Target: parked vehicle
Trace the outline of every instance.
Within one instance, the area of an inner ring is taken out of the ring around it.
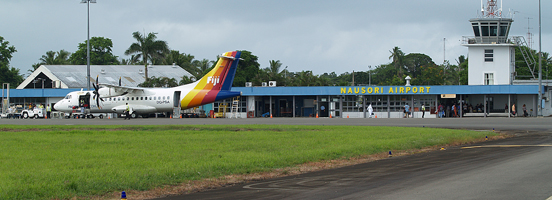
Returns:
[[[30,118],[28,117],[36,119],[40,118],[44,118],[45,116],[45,114],[44,109],[43,109],[36,107],[32,109],[25,109],[21,111],[21,116],[25,119]]]

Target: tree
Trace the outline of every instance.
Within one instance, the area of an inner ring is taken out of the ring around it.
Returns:
[[[282,64],[279,60],[275,61],[276,60],[270,60],[269,63],[268,73],[270,81],[271,80],[276,80],[280,79],[280,68],[282,65]]]
[[[120,63],[117,56],[113,55],[112,51],[113,45],[111,39],[102,37],[92,37],[90,40],[90,65],[117,65]],[[87,65],[87,45],[85,40],[83,43],[78,43],[78,50],[70,56],[69,60],[72,64],[77,65]]]
[[[42,65],[66,65],[70,64],[69,58],[71,54],[67,51],[63,50],[61,50],[57,52],[51,51],[47,51],[46,54],[39,58],[39,62],[32,65],[33,69],[28,71],[32,73],[35,70]]]
[[[144,36],[137,31],[132,34],[137,41],[130,46],[125,52],[125,55],[129,55],[134,54],[136,55],[134,62],[141,58],[145,66],[145,74],[146,82],[148,79],[148,72],[147,68],[148,60],[153,61],[153,59],[159,59],[164,58],[164,55],[169,52],[169,49],[166,41],[156,40],[157,36],[155,35],[158,33],[150,33],[146,36]]]
[[[4,41],[4,37],[0,36],[0,83],[10,83],[10,88],[16,88],[22,81],[23,83],[23,78],[19,73],[20,70],[9,66],[9,63],[13,55],[12,54],[16,52],[18,52],[17,51],[13,45],[9,47],[9,43],[8,41]]]
[[[376,66],[372,73],[372,84],[379,85],[404,85],[405,83],[404,78],[407,76],[404,76],[404,75],[400,77],[396,76],[398,69],[394,66],[396,65],[389,64],[385,65]]]
[[[172,78],[165,77],[161,77],[157,78],[155,76],[151,78],[138,85],[140,87],[174,87],[178,86],[176,79]]]
[[[459,73],[460,84],[463,85],[468,85],[468,59],[466,59],[464,55],[460,55],[462,56],[459,56],[458,61],[457,59],[459,70],[460,70]]]
[[[245,82],[253,82],[257,85],[260,85],[262,81],[266,81],[268,80],[256,79],[257,75],[258,74],[260,69],[259,68],[260,64],[258,62],[258,57],[254,55],[250,52],[242,49],[240,58],[243,59],[238,62],[238,65],[234,79],[233,86],[236,87],[243,87],[245,86]]]
[[[392,59],[392,64],[394,65],[398,72],[397,75],[397,77],[402,77],[402,69],[404,65],[403,58],[404,58],[404,54],[400,49],[400,48],[396,46],[396,47],[393,48],[393,50],[389,51],[391,54],[389,58],[390,59]]]
[[[192,64],[195,68],[197,70],[196,73],[196,80],[198,80],[202,77],[206,75],[214,65],[215,64],[214,61],[211,61],[207,59],[202,59],[204,60],[194,60]]]
[[[442,67],[433,63],[428,64],[420,66],[419,71],[421,72],[420,73],[416,78],[412,78],[412,85],[440,85],[444,84],[444,72]]]
[[[196,67],[192,64],[193,62],[194,56],[189,54],[181,53],[179,51],[175,50],[171,50],[164,58],[162,62],[162,64],[166,65],[170,65],[175,64],[179,66],[188,72],[193,76],[196,77],[197,71]]]
[[[404,61],[406,65],[407,69],[410,74],[412,79],[413,79],[420,75],[421,74],[421,70],[419,69],[423,66],[427,66],[435,64],[434,63],[430,57],[424,54],[418,53],[411,53],[405,56],[404,57]]]

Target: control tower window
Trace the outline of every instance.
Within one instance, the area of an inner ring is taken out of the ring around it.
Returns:
[[[500,36],[506,36],[507,32],[507,26],[500,26]]]
[[[481,26],[482,36],[489,36],[489,26]]]
[[[493,62],[493,49],[486,49],[485,52],[484,56],[485,62]]]
[[[497,32],[498,30],[497,26],[493,26],[495,25],[491,26],[490,27],[490,36],[497,36]]]
[[[480,37],[480,35],[479,26],[473,26],[473,30],[476,37]]]

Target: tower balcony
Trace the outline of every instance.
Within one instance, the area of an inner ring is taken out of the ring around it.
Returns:
[[[479,36],[481,37],[469,36],[462,36],[462,45],[475,44],[515,44],[514,39],[515,38],[509,38],[505,36],[501,36],[497,37],[498,36],[490,37],[492,36],[487,37]]]

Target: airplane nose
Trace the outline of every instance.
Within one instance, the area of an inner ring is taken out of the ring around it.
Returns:
[[[54,104],[53,108],[56,110],[59,110],[60,107],[59,106],[60,102],[59,102],[55,104]]]

